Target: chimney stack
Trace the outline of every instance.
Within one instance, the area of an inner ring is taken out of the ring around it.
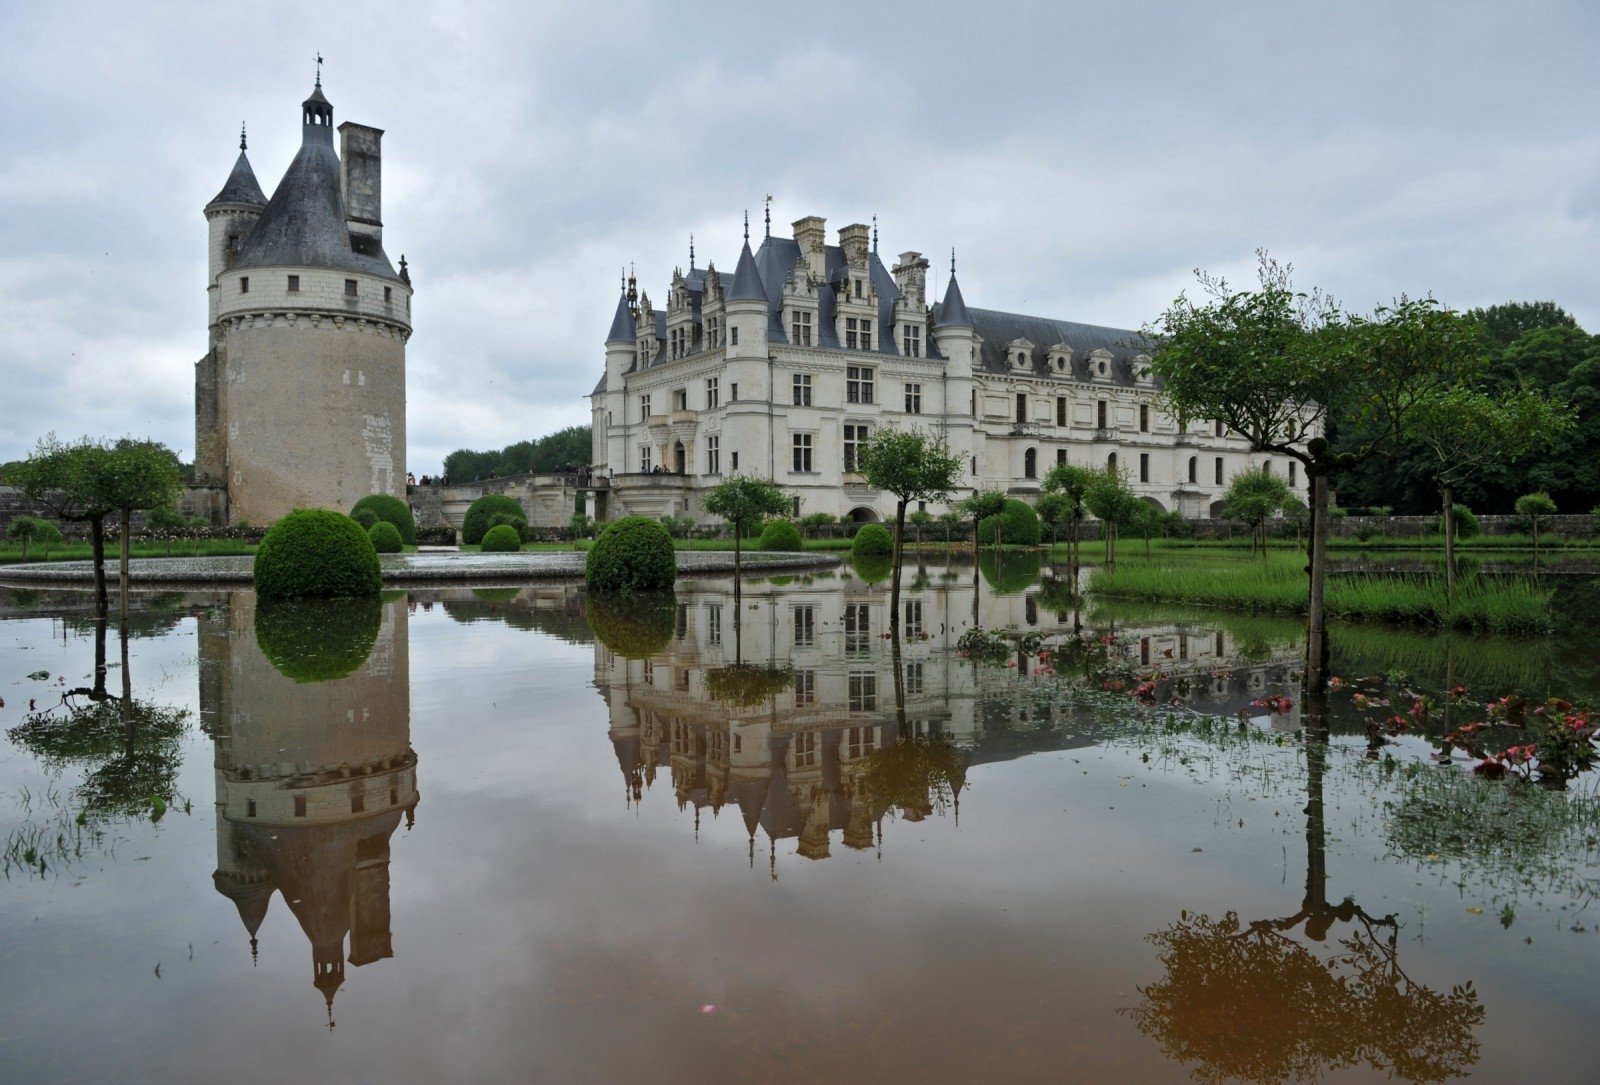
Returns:
[[[381,144],[382,130],[349,122],[339,125],[342,196],[344,200],[347,224],[353,235],[369,237],[380,244],[382,239],[381,202]]]

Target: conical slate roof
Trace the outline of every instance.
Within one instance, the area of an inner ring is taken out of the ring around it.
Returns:
[[[620,297],[610,330],[606,339],[606,343],[619,342],[632,343],[635,336],[635,321],[625,290]]]
[[[238,204],[256,207],[266,207],[267,200],[255,176],[245,152],[242,148],[226,182],[221,190],[209,204]]]
[[[746,238],[739,258],[731,286],[727,295],[727,301],[757,300],[764,303],[768,301],[753,254]]]
[[[944,299],[937,316],[937,324],[946,327],[972,327],[973,323],[968,313],[954,272],[952,272]]]

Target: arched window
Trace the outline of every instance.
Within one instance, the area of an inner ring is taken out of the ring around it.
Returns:
[[[1272,472],[1272,461],[1269,459],[1263,462],[1262,470],[1264,475],[1270,475]]]
[[[1024,477],[1031,479],[1037,477],[1037,451],[1033,448],[1029,448],[1025,451],[1024,460]]]
[[[1288,465],[1288,482],[1291,487],[1297,485],[1297,463],[1291,460]]]
[[[1117,465],[1117,452],[1111,452],[1107,458],[1107,467],[1111,470],[1115,470]]]
[[[1188,462],[1188,479],[1189,483],[1193,484],[1197,483],[1198,467],[1198,460],[1197,456],[1191,456]]]
[[[1142,432],[1148,432],[1150,428],[1149,406],[1146,404],[1141,404],[1139,408],[1139,427]]]

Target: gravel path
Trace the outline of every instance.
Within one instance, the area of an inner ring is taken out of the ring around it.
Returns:
[[[487,580],[519,580],[582,577],[584,552],[523,552],[507,554],[443,551],[381,556],[384,583],[447,582],[477,582]],[[249,584],[252,580],[253,557],[165,558],[138,558],[130,563],[130,582],[143,585]],[[92,582],[93,573],[91,561],[72,561],[0,565],[0,584],[55,584]],[[742,564],[744,571],[763,572],[831,566],[838,563],[836,555],[815,553],[783,554],[756,552],[744,554]],[[678,552],[679,576],[688,576],[732,572],[735,556],[728,551]],[[116,562],[107,561],[108,582],[115,584]]]

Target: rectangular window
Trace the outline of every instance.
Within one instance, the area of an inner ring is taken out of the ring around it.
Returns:
[[[1068,425],[1067,398],[1059,395],[1056,399],[1056,425],[1059,427],[1064,427]]]
[[[711,435],[706,438],[706,473],[714,475],[720,474],[720,435]]]
[[[1141,432],[1148,432],[1150,429],[1150,410],[1148,405],[1141,404],[1139,408],[1139,427]]]
[[[924,633],[923,618],[923,602],[919,600],[907,600],[904,605],[904,619],[903,634],[907,637],[919,637]]]
[[[739,328],[735,326],[730,329],[730,345],[735,346],[739,346]]]
[[[797,346],[811,346],[813,342],[812,333],[812,314],[808,311],[796,309],[791,312],[791,339],[793,344]]]
[[[854,424],[846,423],[843,428],[843,471],[848,472],[858,471],[858,462],[860,445],[865,442],[871,429],[865,424]]]
[[[793,406],[812,406],[812,377],[807,374],[794,374],[792,380],[792,392]]]
[[[358,283],[356,279],[346,279],[344,285],[344,295],[349,298],[353,298],[357,296]]]
[[[920,662],[912,662],[904,664],[903,679],[905,693],[909,696],[919,696],[923,694],[925,686],[924,671],[924,664]]]
[[[905,387],[905,413],[912,414],[922,414],[922,392],[921,385],[908,383]]]
[[[647,445],[641,447],[640,454],[641,465],[640,470],[644,473],[650,473],[652,470],[652,463],[651,448]]]
[[[352,814],[364,812],[365,808],[364,794],[355,794],[350,796],[350,808]]]
[[[719,318],[715,317],[709,317],[706,322],[706,327],[707,343],[708,349],[716,349],[719,345],[720,341],[719,328]]]
[[[847,349],[871,350],[872,338],[872,321],[867,318],[846,317],[846,345]]]
[[[1109,416],[1109,410],[1108,401],[1104,400],[1100,400],[1097,404],[1097,428],[1104,430],[1109,428],[1108,422]]]
[[[863,295],[863,284],[861,279],[856,278],[852,280],[853,290],[853,297],[860,299]]]
[[[902,346],[904,357],[922,357],[921,344],[922,328],[908,323],[903,330]]]
[[[800,670],[795,673],[794,685],[795,695],[795,703],[797,707],[809,706],[815,704],[815,672],[811,670]]]
[[[855,366],[847,366],[847,402],[854,403],[869,404],[874,402],[874,371],[871,367]]]
[[[1023,424],[1027,422],[1027,395],[1024,393],[1017,393],[1015,397],[1015,422],[1018,424]]]
[[[814,767],[817,763],[817,735],[813,732],[803,732],[795,736],[793,749],[794,767],[799,768]]]
[[[865,350],[872,350],[872,321],[868,319],[861,319],[860,324],[860,349]]]
[[[1216,421],[1214,425],[1215,431],[1215,436],[1221,439],[1224,435],[1224,424],[1220,421]]]
[[[706,399],[707,409],[715,409],[719,404],[719,378],[714,377],[706,379],[705,383],[706,389]]]
[[[297,275],[287,275],[287,289],[289,293],[298,293],[300,290],[300,277]]]
[[[298,795],[293,797],[293,815],[296,817],[303,817],[307,816],[307,798],[303,795]]]
[[[794,640],[794,647],[798,648],[811,647],[815,646],[815,609],[813,605],[794,605],[792,609]]]
[[[252,818],[257,817],[257,807],[256,800],[250,798],[247,802],[246,816]]]
[[[640,396],[641,410],[641,420],[648,420],[651,416],[651,397],[649,393],[645,393]]]
[[[730,469],[735,472],[738,470],[739,462],[739,456],[737,451],[730,451]]]
[[[713,646],[722,644],[722,606],[718,604],[707,604],[707,635],[708,643]]]
[[[1224,477],[1224,461],[1223,457],[1216,457],[1215,462],[1215,485],[1223,485]]]
[[[848,679],[848,707],[851,712],[877,711],[877,676],[874,672],[849,672]]]
[[[687,411],[687,394],[686,389],[677,389],[672,392],[673,400],[673,409],[676,411]]]
[[[1288,465],[1288,482],[1291,487],[1297,485],[1297,463],[1291,460]]]
[[[739,400],[739,387],[737,382],[730,382],[730,403]]]
[[[1141,482],[1150,482],[1150,458],[1148,453],[1141,453],[1139,466]]]
[[[1067,449],[1057,449],[1056,456],[1056,462],[1058,465],[1067,464]]]
[[[792,462],[791,471],[799,473],[811,473],[813,469],[813,440],[811,434],[797,433],[791,435],[792,449]]]
[[[676,609],[676,623],[674,635],[676,639],[682,640],[688,635],[688,616],[689,608],[687,603],[678,603]]]
[[[848,604],[844,607],[843,628],[845,636],[845,651],[847,655],[861,655],[870,650],[870,612],[868,604]]]
[[[384,288],[384,301],[386,305],[392,303],[392,287],[386,286]]]
[[[874,752],[876,745],[876,728],[870,726],[849,728],[847,738],[849,758],[854,759],[859,759]]]
[[[249,280],[248,276],[242,276],[239,280],[241,294],[248,293],[249,291]]]

